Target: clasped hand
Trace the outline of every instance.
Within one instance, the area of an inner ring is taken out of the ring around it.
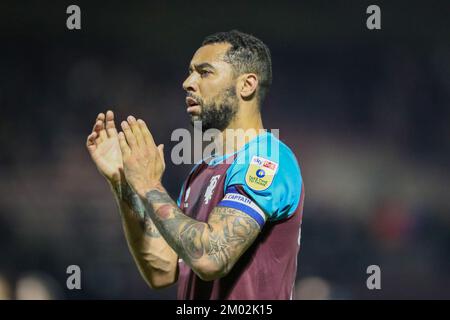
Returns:
[[[148,128],[143,120],[136,120],[133,116],[129,116],[121,125],[123,132],[118,133],[116,129],[113,112],[110,110],[105,113],[100,113],[97,117],[91,133],[87,139],[86,145],[91,157],[100,173],[114,186],[120,185],[127,182],[139,196],[144,197],[146,192],[152,188],[160,186],[162,177],[165,167],[163,149],[163,145],[156,146],[153,138]]]
[[[123,160],[123,169],[126,180],[133,189],[139,196],[144,197],[147,191],[160,185],[162,176],[165,168],[165,164],[162,144],[157,146],[154,141],[153,137],[144,121],[140,119],[136,120],[133,116],[129,116],[126,121],[121,122],[122,132],[119,132],[118,137]]]

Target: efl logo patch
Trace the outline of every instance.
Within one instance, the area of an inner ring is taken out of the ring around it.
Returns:
[[[278,167],[278,163],[274,162],[258,156],[253,156],[246,174],[245,180],[247,185],[252,189],[258,191],[266,190],[271,184],[276,173]]]

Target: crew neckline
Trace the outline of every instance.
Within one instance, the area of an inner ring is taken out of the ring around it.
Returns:
[[[214,166],[219,163],[223,162],[228,158],[244,150],[252,143],[258,139],[267,135],[271,134],[271,132],[270,132],[265,129],[264,128],[265,132],[260,134],[259,134],[242,146],[241,148],[234,152],[218,156],[213,155],[203,160],[203,162],[207,164],[209,166]]]

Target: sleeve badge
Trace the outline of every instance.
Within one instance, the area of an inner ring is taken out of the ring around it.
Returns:
[[[262,157],[257,156],[253,156],[249,166],[246,173],[245,180],[248,187],[256,191],[261,191],[265,190],[270,187],[276,173],[278,167],[278,163],[268,160]]]

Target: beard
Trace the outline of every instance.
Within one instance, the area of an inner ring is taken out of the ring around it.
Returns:
[[[223,91],[223,92],[216,101],[207,104],[201,99],[196,99],[201,109],[200,115],[195,116],[191,117],[191,123],[193,126],[195,121],[202,121],[202,131],[204,132],[209,129],[215,129],[222,131],[228,127],[231,122],[235,117],[238,110],[238,101],[235,90],[235,86],[232,86]],[[217,102],[218,99],[221,102]]]

